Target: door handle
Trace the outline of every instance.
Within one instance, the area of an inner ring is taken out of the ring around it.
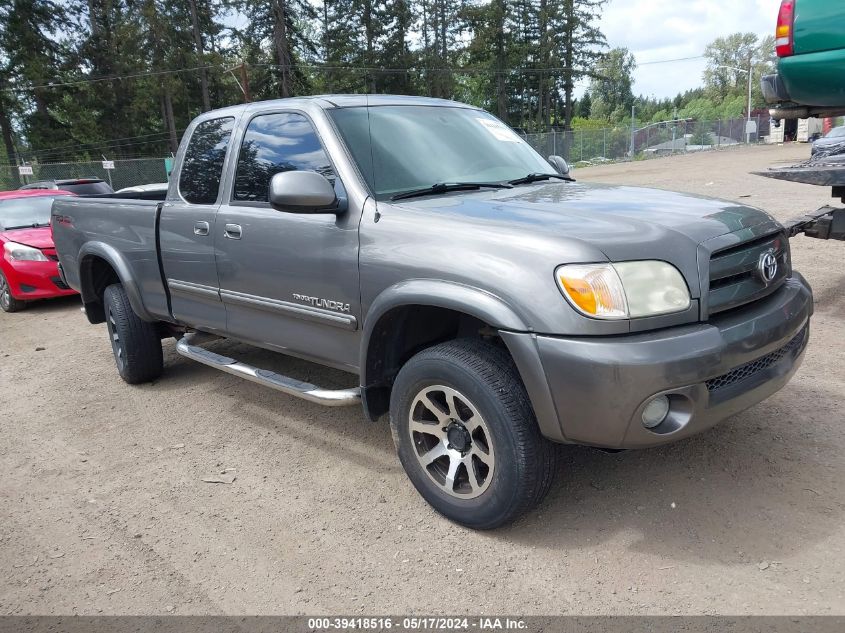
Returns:
[[[207,236],[210,230],[210,226],[208,222],[204,221],[197,221],[194,226],[193,231],[195,235],[202,236]]]
[[[242,227],[237,224],[225,224],[224,236],[227,238],[232,239],[241,239],[242,235]]]

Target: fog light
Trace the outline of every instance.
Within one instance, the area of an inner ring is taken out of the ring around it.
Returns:
[[[662,423],[668,414],[670,406],[669,399],[665,396],[661,395],[653,398],[647,403],[642,412],[642,423],[645,428],[650,429],[657,427],[661,423]]]

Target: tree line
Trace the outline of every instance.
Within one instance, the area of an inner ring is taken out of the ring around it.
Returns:
[[[529,132],[622,122],[638,104],[644,119],[673,114],[699,98],[717,108],[738,103],[739,79],[714,67],[705,89],[666,100],[633,96],[631,75],[637,63],[626,49],[610,49],[597,24],[607,0],[7,0],[0,9],[0,137],[8,163],[150,156],[175,152],[184,127],[198,113],[237,102],[308,94],[361,92],[425,95],[459,100],[484,107],[511,125]],[[714,42],[712,54],[746,66],[763,56],[767,42],[757,42],[756,36],[736,34],[743,42]],[[576,86],[590,84],[582,99],[576,99]]]

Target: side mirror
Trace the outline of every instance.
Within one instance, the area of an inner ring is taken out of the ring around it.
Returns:
[[[569,175],[570,168],[567,162],[560,156],[556,155],[552,155],[548,157],[548,161],[558,174],[563,175]]]
[[[294,213],[326,213],[337,214],[341,212],[339,202],[332,185],[323,175],[312,171],[298,171],[294,170],[277,173],[271,178],[269,186],[269,204],[278,211]]]

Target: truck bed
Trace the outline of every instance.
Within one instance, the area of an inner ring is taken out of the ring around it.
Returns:
[[[80,283],[81,267],[95,265],[97,258],[106,256],[119,263],[117,272],[133,300],[133,308],[139,302],[144,312],[141,318],[169,320],[168,298],[162,278],[157,248],[159,217],[162,203],[156,200],[139,199],[137,193],[91,197],[75,197],[57,198],[52,207],[53,238],[60,257],[60,265],[67,284],[82,293],[84,303],[86,295]]]

